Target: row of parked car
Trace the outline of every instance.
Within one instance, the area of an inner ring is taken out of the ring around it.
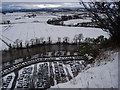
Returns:
[[[0,75],[1,73],[3,75],[11,72],[17,68],[27,65],[41,61],[52,60],[64,60],[75,59],[73,60],[78,59],[82,59],[82,57],[80,56],[62,56],[60,57],[44,57],[32,59],[30,59],[27,61],[22,62],[12,66],[11,67],[4,70],[0,71]]]
[[[75,59],[73,60],[78,59],[82,59],[81,56],[68,56],[64,57],[57,57],[43,58],[31,59],[31,60],[20,63],[13,66],[0,72],[2,75],[6,73],[8,73],[16,69],[17,68],[27,65],[41,61],[54,60],[66,60]]]
[[[27,67],[29,68],[24,68],[22,72],[18,78],[17,81],[18,81],[17,86],[17,88],[29,88],[30,78],[32,73],[33,67]]]
[[[41,58],[37,58],[39,59],[33,59],[20,63],[17,64],[12,66],[11,67],[1,71],[0,70],[0,74],[4,75],[13,71],[16,69],[24,66],[27,65],[38,62],[44,59]]]
[[[83,70],[84,67],[85,69],[85,64],[84,66],[85,62],[83,61],[78,62],[80,61],[70,61],[69,64],[71,68],[71,70],[73,74],[74,77],[76,77],[81,70]],[[81,62],[81,63],[80,64],[80,62]],[[83,65],[83,63],[84,63],[84,64]]]
[[[11,72],[20,66],[18,65],[13,65],[13,66],[1,71],[0,72],[1,75],[3,75]]]
[[[6,81],[2,80],[3,81],[2,85],[3,83],[2,88],[8,88],[8,86],[10,83],[13,77],[10,75],[11,76],[7,76]]]
[[[59,83],[63,83],[67,81],[66,78],[65,71],[64,71],[62,62],[57,63],[59,62],[54,62],[55,72],[55,77],[57,84]]]
[[[40,52],[39,57],[48,56],[61,56],[74,55],[79,55],[79,52],[73,52],[61,51],[52,51],[54,52],[49,52],[41,53]]]
[[[49,84],[50,80],[49,82],[50,78],[48,68],[49,68],[48,65],[48,63],[43,63],[45,64],[40,64],[39,66],[38,73],[37,86],[37,88],[49,88],[50,86],[50,82]]]

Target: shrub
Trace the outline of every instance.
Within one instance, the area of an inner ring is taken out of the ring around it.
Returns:
[[[98,52],[99,50],[92,45],[88,43],[81,43],[78,50],[79,50],[80,54],[80,55],[85,56],[87,54],[90,56],[94,57],[95,59],[98,54]]]

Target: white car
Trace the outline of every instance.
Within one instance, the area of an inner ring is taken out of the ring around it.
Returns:
[[[60,58],[56,58],[56,60],[60,60]]]

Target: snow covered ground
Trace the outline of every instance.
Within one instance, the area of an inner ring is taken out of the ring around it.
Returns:
[[[95,38],[101,35],[103,35],[108,38],[108,33],[107,33],[100,29],[96,28],[92,28],[76,27],[72,27],[58,26],[50,25],[46,23],[47,20],[51,18],[57,17],[58,16],[56,13],[56,16],[50,13],[37,13],[37,16],[35,18],[31,18],[25,17],[23,16],[29,14],[27,13],[23,13],[17,12],[19,13],[9,13],[5,15],[3,15],[3,20],[11,20],[9,21],[13,24],[10,24],[2,25],[2,36],[3,40],[4,40],[8,43],[9,43],[13,44],[17,38],[18,39],[19,39],[23,41],[23,44],[25,44],[25,41],[28,40],[37,38],[44,37],[44,40],[47,41],[47,38],[50,36],[53,42],[56,42],[58,39],[58,37],[62,37],[60,38],[66,37],[66,36],[70,38],[70,42],[72,42],[75,35],[78,34],[82,33],[85,39],[86,37]],[[6,49],[8,48],[3,42],[2,45],[2,49]],[[20,19],[14,20],[16,19],[14,18],[22,18]]]
[[[78,74],[78,76],[74,78],[70,81],[66,83],[62,84],[59,84],[55,86],[51,87],[52,88],[69,88],[67,87],[72,88],[118,88],[118,52],[113,53],[111,50],[109,53],[110,57],[105,59],[106,60],[102,60],[100,63],[99,61],[99,65],[101,66],[97,66],[98,64],[96,64],[97,62],[95,64],[95,66],[90,68],[87,70],[85,70]],[[106,61],[107,63],[107,64],[105,63]]]
[[[88,19],[76,19],[65,21],[64,22],[65,25],[77,25],[75,24],[80,23],[91,22],[91,18],[86,18]]]

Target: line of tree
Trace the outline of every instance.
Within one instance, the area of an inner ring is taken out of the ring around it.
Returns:
[[[87,13],[77,14],[73,15],[69,15],[65,16],[66,15],[56,18],[50,19],[46,22],[49,24],[56,25],[66,26],[73,27],[91,27],[100,28],[100,26],[99,26],[95,23],[91,21],[89,22],[83,22],[75,24],[70,24],[68,25],[64,24],[64,21],[76,19],[83,19],[84,17],[84,19],[91,16],[88,15],[90,14],[86,12]]]
[[[23,44],[23,41],[19,39],[16,39],[13,45],[11,44],[8,45],[12,48],[21,48],[19,49],[24,48],[28,48],[32,46],[46,45],[44,44],[48,45],[57,44],[80,44],[81,40],[83,40],[84,36],[83,38],[83,34],[78,34],[76,35],[75,35],[72,41],[73,42],[70,42],[70,38],[66,36],[62,38],[60,37],[59,36],[56,42],[52,42],[52,38],[49,36],[46,41],[44,37],[42,37],[38,38],[29,40],[30,41],[26,40]]]
[[[83,14],[76,14],[74,15],[69,15],[65,16],[65,15],[58,18],[49,19],[47,22],[48,24],[59,25],[63,25],[63,21],[65,21],[75,19],[83,19],[85,17],[81,15]],[[88,13],[83,13],[87,18],[89,16],[85,15]]]
[[[29,40],[31,41],[26,41],[24,45],[23,45],[22,41],[18,39],[16,40],[14,45],[11,45],[11,47],[13,47],[8,50],[3,50],[3,54],[2,52],[4,58],[4,62],[11,60],[11,61],[19,58],[24,58],[24,60],[27,58],[31,58],[32,55],[38,54],[40,53],[60,51],[62,50],[67,52],[68,51],[72,51],[72,52],[76,51],[80,53],[81,53],[81,55],[88,53],[89,54],[93,56],[96,56],[97,55],[96,51],[98,50],[99,51],[100,47],[102,50],[101,46],[103,47],[105,44],[106,38],[103,37],[105,36],[100,36],[97,38],[85,38],[83,41],[83,35],[81,34],[79,34],[74,36],[73,42],[69,43],[70,41],[69,42],[69,37],[66,37],[62,38],[58,37],[58,41],[56,43],[50,42],[53,40],[48,37],[48,39],[45,44],[44,42],[44,38],[39,39],[41,40],[39,43],[39,40],[33,39]],[[50,43],[52,44],[49,44]]]
[[[5,20],[7,21],[2,21],[0,24],[10,24],[11,23],[10,20]]]
[[[31,41],[26,40],[24,44],[23,44],[22,40],[16,39],[13,45],[10,44],[11,47],[15,49],[29,48],[32,47],[44,45],[54,45],[55,44],[60,45],[64,44],[62,45],[71,44],[80,45],[82,43],[88,43],[92,44],[99,45],[102,43],[106,44],[104,45],[108,44],[103,42],[108,40],[106,39],[108,38],[104,38],[104,36],[100,36],[95,39],[96,38],[85,38],[85,40],[83,34],[77,34],[77,36],[76,34],[71,42],[70,43],[70,38],[66,36],[67,37],[60,38],[62,37],[58,37],[58,40],[55,42],[53,42],[51,37],[48,37],[46,42],[44,38],[44,37],[33,39],[29,40]]]

